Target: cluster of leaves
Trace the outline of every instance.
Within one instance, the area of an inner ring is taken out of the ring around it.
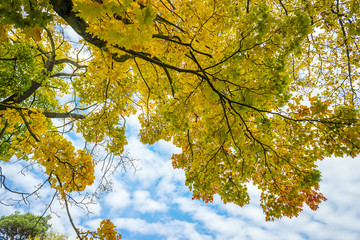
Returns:
[[[87,21],[89,25],[88,32],[102,39],[112,40],[107,43],[121,46],[127,48],[142,50],[148,39],[151,39],[153,32],[152,24],[156,14],[149,1],[134,1],[128,0],[120,2],[110,0],[100,1],[94,1],[78,0],[74,2],[74,11],[79,13],[77,15]]]
[[[12,0],[8,1],[2,1],[0,4],[0,16],[2,16],[0,19],[0,29],[3,28],[2,35],[6,32],[8,25],[14,25],[14,27],[23,29],[23,31],[27,37],[33,37],[37,40],[41,40],[41,34],[42,28],[46,26],[53,17],[49,12],[51,9],[51,5],[49,4],[49,0]],[[0,32],[0,43],[2,40]]]
[[[4,98],[11,95],[15,93],[19,95],[24,93],[31,85],[31,81],[41,80],[42,75],[41,71],[37,65],[36,58],[32,57],[37,54],[35,50],[31,48],[30,44],[26,41],[20,41],[14,44],[2,44],[0,47],[0,53],[2,61],[0,63],[0,68],[3,69],[2,73],[0,76],[0,97]]]
[[[0,5],[0,14],[2,17],[0,22],[4,24],[13,24],[17,28],[30,28],[36,26],[41,27],[45,27],[52,18],[52,14],[49,13],[51,6],[49,3],[49,0],[11,0],[9,1],[2,1]]]
[[[117,233],[115,225],[108,219],[107,220],[103,220],[100,222],[100,226],[95,233],[90,231],[83,232],[80,230],[82,237],[82,239],[87,240],[101,239],[102,240],[119,240],[122,238],[121,234]]]
[[[6,154],[7,160],[16,152],[17,158],[27,158],[28,154],[33,154],[32,159],[45,168],[45,172],[49,177],[49,182],[54,189],[59,190],[65,199],[65,193],[69,193],[73,191],[80,191],[84,190],[86,186],[91,185],[94,181],[94,162],[91,156],[85,150],[78,150],[76,153],[73,144],[62,136],[51,132],[46,119],[42,113],[36,110],[21,109],[21,107],[11,106],[13,107],[0,112],[3,124],[0,125],[0,128],[3,129],[2,133],[5,137],[9,136],[11,140]],[[23,128],[28,129],[25,132]]]

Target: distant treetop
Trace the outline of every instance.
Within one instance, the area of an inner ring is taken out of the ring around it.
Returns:
[[[0,240],[21,240],[34,237],[40,235],[45,234],[48,229],[49,229],[50,225],[48,222],[51,218],[50,214],[44,217],[38,216],[31,213],[20,214],[18,211],[13,214],[8,216],[2,216],[0,219]]]

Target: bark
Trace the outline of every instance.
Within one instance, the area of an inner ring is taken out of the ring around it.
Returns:
[[[48,112],[44,112],[44,115],[48,118],[67,118],[80,119],[84,119],[85,117],[85,115],[73,113],[62,113]]]
[[[11,102],[17,103],[18,104],[30,97],[37,89],[41,87],[41,84],[35,81],[32,81],[30,88],[23,93],[22,95],[18,96],[18,94],[14,94],[11,96],[2,101],[1,103],[7,104]],[[6,106],[2,105],[0,105],[0,110],[5,110],[6,108]]]
[[[88,24],[82,19],[76,16],[76,13],[72,11],[73,9],[73,4],[72,0],[50,0],[50,2],[53,6],[53,10],[69,24],[77,34],[78,34],[85,40],[89,43],[101,49],[105,50],[107,49],[106,45],[106,41],[104,41],[91,34],[90,34],[85,30],[88,28]],[[116,57],[116,61],[121,62],[123,62],[133,57],[127,54],[119,56],[118,54]]]
[[[77,120],[82,119],[84,119],[86,116],[82,114],[80,114],[69,112],[64,113],[52,112],[43,112],[44,116],[48,118],[72,118]],[[13,105],[8,104],[0,103],[0,108],[2,109],[11,108],[16,109],[19,111],[24,110],[28,111],[29,114],[31,114],[34,112],[24,107]],[[0,137],[2,134],[2,132],[0,132]],[[0,117],[2,116],[0,113]],[[3,129],[4,131],[4,128]]]
[[[5,110],[6,108],[6,104],[14,103],[19,104],[28,98],[33,94],[34,94],[36,90],[40,88],[42,85],[40,81],[40,83],[36,81],[32,81],[31,84],[30,88],[20,95],[17,94],[19,93],[16,93],[7,98],[0,103],[4,104],[5,105],[0,105],[0,110]],[[46,61],[45,66],[45,68],[42,73],[43,73],[44,77],[48,76],[48,75],[53,69],[55,62],[55,54],[54,54]]]

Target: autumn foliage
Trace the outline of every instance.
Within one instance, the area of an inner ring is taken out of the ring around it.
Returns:
[[[12,156],[42,165],[52,187],[58,190],[64,201],[74,191],[82,191],[94,182],[94,165],[108,161],[120,161],[124,153],[126,117],[138,113],[141,126],[140,136],[143,143],[152,144],[160,140],[170,141],[183,151],[172,156],[173,167],[184,169],[186,176],[186,184],[193,193],[193,197],[209,203],[217,193],[224,202],[231,202],[241,206],[249,203],[248,184],[255,184],[261,191],[261,204],[267,219],[298,216],[305,204],[315,211],[325,198],[319,191],[320,174],[315,163],[327,157],[358,156],[360,149],[359,101],[359,64],[360,6],[358,1],[330,1],[326,0],[306,1],[227,1],[98,0],[12,0],[0,4],[0,67],[2,71],[0,78],[0,113],[2,117],[0,124],[1,156],[8,161]],[[78,151],[63,133],[74,131],[81,134],[88,146]],[[82,38],[75,49],[59,29],[70,25]],[[98,237],[106,239],[114,227],[107,220],[98,231]],[[104,149],[108,155],[104,159],[95,154],[94,148]],[[64,118],[64,126],[56,126],[51,118]],[[80,52],[84,49],[90,50],[90,57],[82,60]],[[62,98],[71,98],[65,104]]]

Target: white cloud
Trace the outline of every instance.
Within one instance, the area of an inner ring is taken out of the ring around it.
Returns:
[[[106,195],[105,200],[105,202],[111,209],[116,210],[121,209],[128,206],[131,202],[130,197],[130,193],[124,189],[123,184],[120,182],[115,180],[113,189],[110,193]]]
[[[133,204],[135,205],[135,209],[143,213],[148,212],[163,212],[167,210],[167,208],[166,204],[162,202],[158,202],[152,199],[151,198],[150,193],[147,191],[135,191],[133,195]]]
[[[13,214],[16,210],[14,206],[1,206],[1,202],[0,205],[0,217],[3,216],[7,216]],[[3,200],[2,198],[7,196],[6,189],[5,191],[2,187],[0,190],[1,201]]]
[[[126,129],[129,133],[130,136],[137,136],[141,127],[141,125],[138,119],[138,114],[130,116],[126,120]]]
[[[141,169],[134,174],[131,173],[127,175],[130,181],[134,181],[135,180],[139,182],[144,188],[147,188],[154,185],[157,180],[162,178],[165,175],[171,170],[171,165],[167,164],[165,158],[151,150],[145,145],[140,142],[137,137],[128,137],[128,145],[126,148],[127,151],[131,153],[131,156],[137,159],[141,159]]]
[[[42,183],[42,181],[41,177],[36,177],[33,172],[28,172],[24,167],[27,165],[22,165],[16,162],[12,161],[8,162],[10,163],[2,164],[2,174],[6,176],[6,183],[11,183],[12,188],[15,188],[12,190],[21,191],[29,191],[29,189],[35,189],[35,185],[36,186]]]
[[[171,169],[170,164],[170,162],[168,162],[164,163],[169,165],[169,171],[161,178],[156,187],[156,195],[161,198],[166,198],[171,201],[173,197],[177,197],[177,195],[185,192],[188,192],[188,188],[185,185],[185,175],[183,170],[177,170]]]
[[[208,240],[212,238],[202,234],[196,231],[196,224],[182,221],[174,220],[165,223],[159,222],[154,222],[150,223],[138,218],[118,218],[114,220],[114,223],[122,229],[132,232],[149,235],[162,236],[169,240],[179,240],[183,239],[196,240]]]
[[[243,237],[242,233],[245,225],[245,222],[240,219],[230,217],[226,217],[216,213],[214,210],[209,207],[201,205],[199,200],[194,201],[190,199],[186,198],[180,198],[175,201],[178,203],[180,210],[191,215],[194,219],[202,223],[207,230],[211,233],[215,233],[216,235],[220,235],[225,239],[235,239],[238,237]]]

